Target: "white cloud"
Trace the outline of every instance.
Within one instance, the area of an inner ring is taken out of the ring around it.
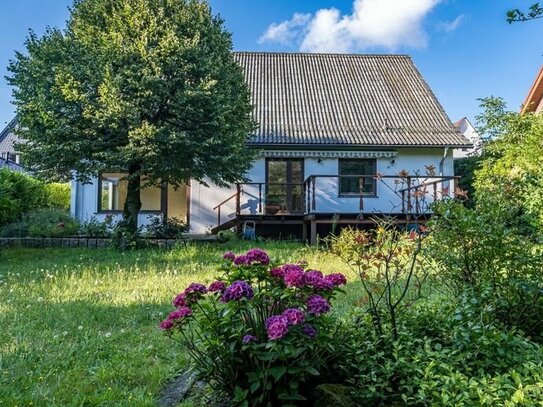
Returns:
[[[427,46],[428,37],[422,26],[424,19],[441,0],[354,0],[352,14],[342,14],[339,10],[334,8],[318,10],[314,15],[306,14],[295,14],[291,20],[272,24],[260,39],[260,42],[298,43],[301,51],[314,52],[347,52],[379,47],[393,50],[402,47],[409,47],[418,48]]]
[[[441,31],[447,32],[451,32],[456,30],[464,20],[466,15],[462,14],[451,21],[445,21],[439,22],[436,26],[437,29]]]
[[[312,16],[311,14],[295,13],[291,19],[280,23],[275,23],[271,24],[263,35],[259,38],[259,43],[274,42],[285,45],[289,45],[303,34]]]

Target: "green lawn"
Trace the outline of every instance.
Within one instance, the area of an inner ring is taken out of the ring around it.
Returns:
[[[242,243],[183,246],[169,251],[142,251],[122,253],[107,249],[96,250],[74,249],[15,249],[0,251],[0,406],[64,406],[68,405],[133,406],[155,405],[156,395],[164,385],[185,363],[182,352],[157,329],[157,324],[171,309],[170,303],[173,296],[192,281],[210,282],[223,251],[241,252],[252,246]],[[298,244],[274,243],[263,245],[272,257],[286,261],[307,260],[310,266],[326,272],[345,271],[351,282],[356,280],[339,261],[327,254]],[[359,288],[356,282],[346,287],[347,293],[335,304],[340,311],[358,299]]]

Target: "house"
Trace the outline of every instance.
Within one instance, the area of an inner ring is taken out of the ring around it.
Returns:
[[[443,109],[409,57],[404,55],[371,55],[236,52],[234,56],[243,68],[246,80],[251,90],[255,118],[259,124],[258,130],[248,138],[248,146],[259,150],[259,156],[246,176],[249,181],[225,188],[193,182],[183,188],[147,188],[141,192],[143,208],[138,221],[144,225],[149,214],[160,213],[185,220],[191,225],[191,233],[216,232],[237,226],[256,225],[256,235],[293,234],[314,237],[334,225],[371,223],[371,214],[392,214],[408,224],[410,214],[421,212],[421,200],[430,201],[454,191],[453,149],[472,148],[471,143],[455,129]],[[119,218],[126,194],[126,184],[121,173],[104,173],[90,184],[72,183],[72,212],[78,218],[103,217],[108,214]]]
[[[483,147],[483,139],[477,132],[469,120],[465,117],[454,123],[454,127],[473,145],[471,148],[455,149],[453,155],[454,159],[458,159],[476,155],[481,155]]]
[[[543,110],[543,66],[542,66],[528,94],[524,103],[521,108],[521,114],[530,113],[541,113]]]
[[[17,122],[15,117],[4,129],[0,134],[0,168],[8,168],[17,171],[24,171],[24,168],[21,164],[21,157],[16,148],[16,144],[20,141],[14,130],[15,130]]]

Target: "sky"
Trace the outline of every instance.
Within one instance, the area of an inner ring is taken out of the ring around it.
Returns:
[[[336,52],[389,54],[398,53],[410,55],[453,122],[465,116],[473,121],[480,111],[478,98],[493,96],[503,97],[511,110],[518,110],[525,98],[543,62],[543,44],[540,40],[543,32],[543,20],[509,24],[505,20],[506,10],[513,8],[527,8],[535,0],[278,0],[209,0],[213,10],[224,19],[226,29],[233,34],[234,49],[240,51]],[[6,68],[16,51],[24,51],[24,42],[30,28],[40,36],[47,26],[64,28],[72,0],[0,0],[0,128],[14,116],[14,108],[11,102],[11,89],[4,78],[8,73]]]

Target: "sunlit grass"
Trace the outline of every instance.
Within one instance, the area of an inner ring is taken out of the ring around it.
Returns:
[[[142,251],[122,253],[107,249],[15,249],[0,251],[0,406],[63,406],[70,405],[139,406],[156,405],[156,397],[162,387],[186,362],[181,350],[157,330],[157,324],[171,309],[171,298],[192,281],[211,282],[222,252],[229,250],[240,252],[251,247],[247,242],[218,245],[189,245],[166,251]],[[326,253],[297,244],[272,243],[263,245],[273,258],[288,261],[306,260],[311,267],[327,273],[334,271],[347,272],[350,281],[356,280],[337,259]],[[338,298],[336,310],[344,310],[361,296],[357,282],[347,286],[345,295]]]

